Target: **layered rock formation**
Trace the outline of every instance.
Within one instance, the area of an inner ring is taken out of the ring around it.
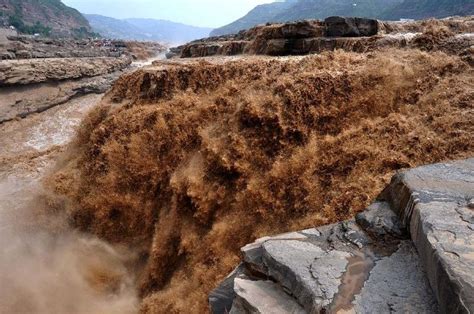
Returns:
[[[172,58],[178,56],[183,58],[222,55],[255,54],[280,56],[285,55],[302,55],[340,49],[357,52],[364,52],[387,47],[417,47],[453,51],[450,47],[456,46],[455,51],[467,49],[474,44],[473,37],[460,38],[455,35],[474,32],[474,21],[472,17],[464,18],[456,18],[439,21],[427,21],[406,23],[396,22],[383,22],[371,19],[331,17],[324,21],[310,20],[281,24],[271,24],[257,27],[232,35],[209,38],[192,42],[182,46],[171,49],[168,57]]]
[[[46,59],[12,60],[0,62],[0,123],[19,117],[24,117],[32,113],[40,112],[65,102],[76,96],[92,93],[104,93],[131,63],[131,59],[126,57],[118,58],[80,58]]]
[[[0,64],[0,87],[14,85],[22,85],[71,79],[76,79],[86,77],[91,77],[106,74],[120,70],[130,65],[131,59],[127,57],[111,58],[100,57],[98,58],[58,58],[40,59],[14,60],[2,61]]]
[[[7,41],[0,41],[0,60],[15,59],[48,58],[80,58],[103,57],[118,57],[124,54],[130,54],[133,42],[116,41],[106,40],[85,40],[38,38],[27,36],[8,36]],[[135,45],[145,45],[159,51],[164,50],[164,46],[157,43],[135,43]]]
[[[40,112],[57,105],[63,103],[76,96],[91,93],[104,93],[121,74],[124,69],[128,68],[133,60],[145,60],[156,56],[165,50],[164,46],[155,42],[133,42],[102,40],[83,40],[39,38],[24,36],[10,36],[0,37],[0,100],[0,123],[19,117],[24,117],[32,113]]]
[[[429,165],[398,173],[377,200],[355,219],[332,225],[271,237],[262,238],[242,248],[243,262],[218,288],[210,294],[209,301],[213,313],[311,313],[349,311],[360,313],[471,313],[474,309],[474,246],[474,214],[473,209],[474,187],[474,158],[453,163]]]

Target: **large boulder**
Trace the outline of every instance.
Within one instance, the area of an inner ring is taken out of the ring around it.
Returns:
[[[333,16],[325,19],[326,31],[326,36],[331,37],[354,37],[373,36],[378,33],[378,21],[373,19],[362,18],[352,17],[345,17]]]

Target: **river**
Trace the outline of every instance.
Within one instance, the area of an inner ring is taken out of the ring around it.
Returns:
[[[53,232],[36,227],[36,211],[45,204],[40,200],[43,193],[42,180],[55,163],[74,133],[84,115],[101,99],[102,95],[87,95],[70,101],[41,113],[32,115],[24,119],[7,122],[0,125],[0,313],[69,313],[73,314],[106,313],[136,313],[138,304],[138,299],[135,292],[134,281],[126,266],[129,256],[119,249],[90,236],[62,227]],[[48,223],[54,225],[53,217]],[[64,224],[58,221],[58,226]]]

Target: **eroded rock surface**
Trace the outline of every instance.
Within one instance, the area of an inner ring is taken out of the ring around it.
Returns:
[[[123,69],[131,64],[131,59],[126,57],[116,58],[63,58],[41,59],[15,60],[0,61],[0,86],[15,85],[21,85],[45,82],[50,81],[59,81],[69,79],[73,79],[103,75]]]
[[[246,313],[265,313],[284,314],[288,313],[301,314],[305,313],[302,307],[278,285],[269,280],[259,280],[255,281],[242,278],[236,278],[234,282],[234,288],[236,292],[236,298],[234,301],[234,305],[230,312],[231,314]]]
[[[113,58],[104,58],[78,58],[11,60],[0,61],[0,123],[11,120],[17,117],[24,117],[32,113],[41,112],[57,105],[64,103],[74,97],[91,93],[104,93],[131,63],[131,59],[127,57]]]
[[[437,164],[418,168],[401,173],[394,177],[391,184],[384,194],[410,231],[413,242],[418,251],[432,287],[439,301],[440,310],[445,313],[471,313],[474,309],[474,212],[469,206],[469,202],[474,196],[474,158],[468,160],[446,164]]]
[[[229,306],[222,309],[212,308],[214,313],[229,311],[237,313],[273,313],[268,304],[274,304],[276,309],[281,305],[275,299],[286,305],[296,302],[307,313],[336,312],[340,311],[362,313],[470,313],[474,308],[472,301],[474,275],[473,271],[474,213],[469,206],[474,194],[474,159],[445,164],[437,164],[413,169],[397,174],[378,200],[353,220],[313,229],[260,239],[242,248],[244,264],[215,291],[221,290],[221,301]],[[301,313],[296,307],[286,313]],[[230,292],[223,294],[222,288]]]
[[[328,17],[325,21],[311,20],[261,25],[235,34],[197,40],[181,46],[170,49],[167,58],[179,57],[184,58],[224,55],[229,56],[243,54],[270,55],[275,56],[302,55],[339,49],[356,52],[365,52],[388,47],[412,47],[427,50],[439,50],[451,53],[466,51],[474,44],[474,39],[468,35],[474,33],[474,17],[452,18],[434,22],[429,20],[406,23],[398,22],[387,22],[369,19],[350,17]]]
[[[103,93],[109,89],[112,84],[134,60],[146,60],[156,57],[165,50],[165,46],[159,43],[149,42],[135,42],[113,41],[104,39],[98,40],[85,40],[62,39],[39,38],[28,36],[10,36],[6,35],[0,37],[0,123],[19,117],[24,117],[32,113],[37,113],[66,102],[73,97],[90,93]]]
[[[33,113],[38,113],[53,107],[64,103],[77,96],[89,94],[101,94],[106,92],[117,78],[122,74],[121,70],[104,75],[90,77],[74,80],[66,80],[58,82],[48,82],[28,85],[0,87],[0,123],[18,118],[23,118]]]

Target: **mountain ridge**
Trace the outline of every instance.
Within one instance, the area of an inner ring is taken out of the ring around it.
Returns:
[[[179,43],[186,42],[200,38],[207,37],[212,29],[203,27],[198,27],[167,20],[146,18],[136,18],[118,19],[101,15],[93,14],[83,14],[85,18],[89,21],[94,31],[107,38],[131,40],[145,40],[160,41],[174,43]]]
[[[59,0],[0,0],[0,25],[16,27],[21,33],[32,34],[38,33],[44,35],[56,37],[82,37],[93,36],[92,29],[86,19],[77,10],[66,5]]]
[[[211,32],[211,36],[218,36],[236,33],[244,29],[248,29],[257,25],[272,22],[287,22],[305,19],[323,19],[327,17],[335,15],[344,16],[352,16],[372,18],[392,20],[398,20],[402,18],[422,19],[431,17],[440,18],[456,15],[467,15],[474,14],[474,4],[472,0],[386,0],[379,1],[371,0],[288,0],[283,2],[278,2],[257,6],[247,14],[241,18],[225,26],[215,29]]]

